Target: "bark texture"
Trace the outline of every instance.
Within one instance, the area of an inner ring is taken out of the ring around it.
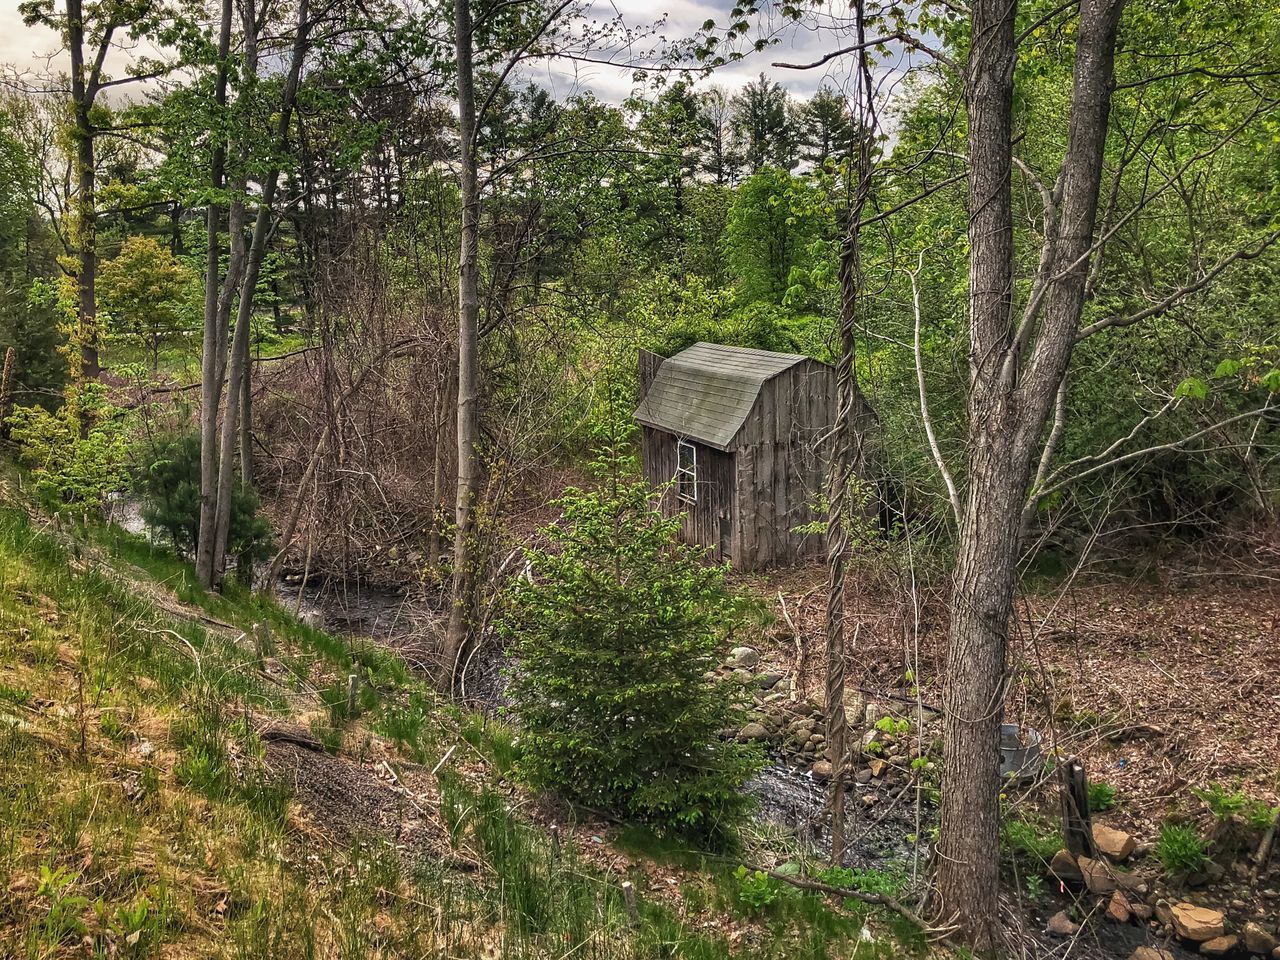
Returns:
[[[451,689],[472,628],[476,572],[474,568],[474,508],[478,492],[480,472],[477,452],[479,371],[478,366],[479,318],[478,269],[478,234],[480,210],[476,146],[476,108],[474,83],[472,18],[469,0],[454,0],[460,150],[459,175],[462,215],[459,267],[459,319],[457,389],[457,481],[455,507],[455,526],[450,614],[446,633],[441,685]]]
[[[1044,246],[1033,292],[1018,326],[1013,319],[1014,248],[1011,197],[1013,76],[1016,56],[1014,0],[977,0],[972,7],[972,50],[964,85],[969,122],[970,357],[968,482],[960,524],[949,644],[938,890],[944,918],[959,925],[959,936],[984,951],[998,946],[999,726],[1002,719],[1009,629],[1023,529],[1022,517],[1048,417],[1066,373],[1081,316],[1093,240],[1114,70],[1114,48],[1123,0],[1085,0],[1080,7],[1068,143],[1058,182],[1047,194]]]

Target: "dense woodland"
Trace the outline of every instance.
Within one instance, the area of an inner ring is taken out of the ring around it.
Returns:
[[[60,46],[48,63],[7,65],[0,77],[0,427],[5,450],[4,591],[64,613],[32,627],[23,602],[4,600],[0,719],[14,771],[45,749],[24,741],[36,700],[79,705],[62,762],[92,770],[85,702],[137,673],[169,697],[176,764],[159,782],[253,811],[271,824],[237,848],[250,864],[297,842],[290,801],[323,831],[333,812],[246,786],[286,739],[271,695],[232,679],[240,664],[265,684],[290,650],[311,664],[289,682],[329,719],[290,735],[368,777],[376,754],[445,860],[500,880],[497,914],[447,898],[434,927],[404,904],[454,889],[384,878],[356,905],[291,872],[295,905],[265,934],[276,901],[249,883],[196,925],[241,933],[199,956],[712,956],[712,946],[636,913],[633,885],[601,902],[559,873],[508,875],[517,848],[561,851],[563,814],[521,819],[491,785],[731,861],[729,921],[692,895],[660,908],[728,930],[725,949],[771,955],[849,955],[874,915],[913,931],[874,947],[887,957],[954,948],[1023,955],[1180,956],[1177,950],[1280,956],[1275,700],[1280,516],[1280,7],[1267,3],[1141,0],[726,4],[686,37],[645,11],[541,0],[263,0],[24,0],[20,13],[35,47]],[[839,413],[817,446],[825,487],[812,505],[823,560],[737,577],[685,544],[641,477],[633,417],[641,350],[667,357],[699,341],[806,355],[835,367]],[[0,908],[14,956],[169,955],[195,921],[153,921],[166,894],[98,885],[68,852],[43,858],[58,827],[38,820],[35,794],[3,781],[0,872],[31,910]],[[408,596],[413,627],[387,653],[291,619],[315,583]],[[811,835],[761,849],[747,783],[789,750],[822,795]],[[1123,811],[1127,847],[1088,819],[1116,806],[1113,787],[1071,779],[1077,758],[1125,770],[1128,749],[1173,772]],[[859,860],[874,809],[914,805],[909,868]],[[1001,722],[1015,719],[1041,731],[1047,765],[1026,791],[1001,778]],[[1113,725],[1105,675],[1157,676],[1184,651],[1194,665]],[[1214,761],[1144,709],[1202,700]],[[77,621],[81,653],[39,655],[42,633]],[[101,588],[55,587],[61,565],[103,567]],[[600,97],[574,70],[629,77],[626,99]],[[78,920],[117,893],[142,919]],[[377,936],[341,932],[373,925],[392,890],[407,890]],[[580,871],[610,878],[589,831]],[[136,513],[147,533],[135,542],[115,527]],[[1105,914],[1123,933],[1080,939]],[[890,802],[881,786],[886,762],[902,776]],[[501,674],[501,705],[474,691]],[[1096,609],[1073,591],[1107,583]]]

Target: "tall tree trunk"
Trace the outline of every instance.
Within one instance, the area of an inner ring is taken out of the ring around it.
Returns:
[[[837,370],[837,413],[830,443],[826,537],[828,581],[825,633],[827,664],[825,697],[827,746],[833,769],[830,790],[832,864],[840,865],[845,849],[846,785],[848,781],[848,723],[844,702],[846,662],[845,611],[848,549],[849,486],[856,472],[864,469],[863,442],[869,426],[868,408],[858,388],[856,373],[856,334],[864,284],[860,242],[860,220],[870,191],[875,124],[870,72],[864,48],[858,55],[858,99],[862,123],[855,162],[850,165],[850,176],[855,178],[847,211],[848,221],[842,243],[839,272],[841,303],[838,333],[840,348]],[[865,40],[865,19],[863,2],[854,3],[858,44]]]
[[[200,463],[201,494],[198,527],[196,569],[198,580],[207,587],[212,585],[213,533],[216,508],[216,488],[217,466],[216,448],[218,407],[221,388],[220,333],[221,320],[219,289],[221,246],[220,238],[222,210],[215,197],[225,184],[226,143],[224,139],[217,137],[213,151],[210,174],[211,196],[206,213],[207,228],[204,315],[201,368]],[[216,111],[220,118],[226,107],[232,15],[232,0],[222,0],[215,93]]]
[[[94,133],[89,114],[96,94],[90,88],[84,60],[84,19],[82,0],[66,0],[68,44],[71,60],[72,105],[76,154],[75,246],[78,260],[77,288],[78,304],[77,338],[79,349],[80,380],[95,381],[100,376],[99,345],[100,340],[96,312],[96,169]]]
[[[227,398],[223,415],[219,448],[212,555],[212,584],[220,584],[224,571],[228,543],[232,497],[234,493],[233,470],[244,389],[250,361],[250,339],[254,296],[271,224],[274,199],[281,171],[278,163],[268,171],[262,183],[255,222],[241,286],[236,323],[232,339],[227,377]],[[298,7],[296,31],[277,124],[275,149],[284,154],[291,115],[298,88],[302,64],[306,54],[309,23],[309,0],[301,0]],[[253,20],[251,4],[246,10],[246,37],[255,37],[259,25]],[[247,42],[246,62],[248,71],[256,70],[256,50],[251,56]]]
[[[457,395],[457,484],[455,508],[455,538],[450,613],[446,635],[441,686],[452,689],[460,658],[472,628],[476,571],[474,565],[474,509],[480,473],[477,455],[478,419],[478,342],[479,338],[478,233],[480,211],[476,149],[476,111],[472,54],[472,26],[469,0],[454,0],[460,150],[459,173],[462,214],[459,264],[459,325]]]
[[[1085,0],[1080,9],[1068,144],[1058,182],[1050,196],[1040,280],[1044,285],[1044,324],[1036,328],[1040,305],[1033,296],[1018,328],[1014,326],[1012,282],[1014,263],[1011,192],[1015,0],[976,0],[972,7],[973,46],[965,85],[969,124],[970,359],[968,484],[962,518],[951,608],[938,889],[944,917],[958,924],[960,937],[982,951],[998,945],[999,731],[1004,702],[1007,642],[1031,471],[1055,396],[1066,374],[1080,319],[1092,245],[1114,69],[1114,47],[1123,0]]]

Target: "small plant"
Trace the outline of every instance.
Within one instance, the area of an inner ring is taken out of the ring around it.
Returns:
[[[43,863],[40,867],[36,896],[48,902],[48,910],[42,928],[43,938],[47,943],[58,944],[75,935],[83,934],[86,929],[80,916],[89,903],[87,898],[69,892],[79,875],[72,873],[64,867],[51,868]]]
[[[1088,784],[1088,799],[1090,810],[1099,812],[1109,810],[1115,807],[1117,798],[1117,789],[1104,781],[1095,781]]]
[[[1213,816],[1220,822],[1226,822],[1239,815],[1249,827],[1255,829],[1267,829],[1276,817],[1276,810],[1260,800],[1252,799],[1241,787],[1229,792],[1221,783],[1214,783],[1203,789],[1193,789],[1193,794],[1206,804]]]
[[[875,722],[875,729],[881,732],[893,735],[904,735],[910,731],[911,725],[909,720],[903,719],[898,719],[888,716],[884,716]]]
[[[777,883],[764,872],[759,870],[751,871],[741,864],[734,873],[737,884],[735,895],[738,905],[749,915],[758,916],[779,899],[781,891]]]
[[[1162,825],[1155,853],[1168,874],[1178,876],[1185,876],[1202,868],[1207,862],[1205,843],[1193,825],[1168,821]]]
[[[1010,819],[1004,823],[1002,833],[1005,844],[1011,849],[1026,856],[1035,861],[1048,862],[1059,849],[1064,845],[1062,836],[1055,828],[1039,820],[1027,819]]]
[[[1043,894],[1043,876],[1038,873],[1031,873],[1026,876],[1024,882],[1027,897],[1031,900],[1039,900]]]
[[[819,881],[829,886],[851,889],[898,898],[908,889],[909,877],[901,867],[891,866],[884,869],[853,869],[842,867],[829,867],[816,874]]]

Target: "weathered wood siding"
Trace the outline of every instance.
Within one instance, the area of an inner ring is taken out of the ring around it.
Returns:
[[[835,375],[833,369],[814,360],[796,365],[765,383],[752,413],[736,439],[736,525],[734,533],[734,566],[747,571],[823,554],[823,535],[798,533],[795,528],[823,519],[816,509],[825,488],[825,438],[829,432],[835,409]]]
[[[664,487],[659,507],[667,517],[683,513],[681,537],[684,542],[710,547],[712,557],[718,561],[727,559],[725,547],[730,547],[734,520],[734,455],[691,441],[696,449],[697,467],[697,502],[691,504],[680,500],[673,482],[677,471],[677,436],[648,427],[642,427],[642,458],[646,479],[655,488]]]

